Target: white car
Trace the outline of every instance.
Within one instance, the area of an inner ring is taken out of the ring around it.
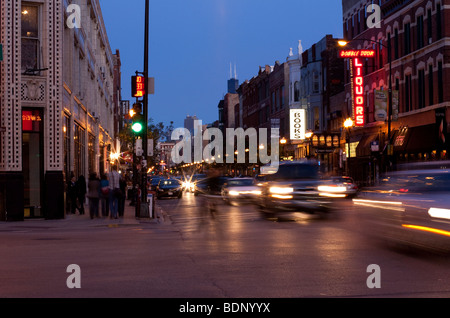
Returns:
[[[261,191],[260,187],[256,185],[253,178],[229,178],[222,188],[222,197],[224,201],[228,204],[232,205],[249,204],[255,203],[257,198],[261,195]]]
[[[361,222],[367,222],[369,232],[388,240],[431,249],[435,251],[450,251],[450,161],[447,165],[441,165],[441,168],[433,169],[411,169],[393,172],[384,177],[380,186],[361,191],[357,198],[353,199],[353,203],[357,209],[358,213],[362,218]]]

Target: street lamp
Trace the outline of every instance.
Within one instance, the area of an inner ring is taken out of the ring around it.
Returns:
[[[344,126],[347,130],[346,138],[347,148],[347,157],[346,161],[347,171],[347,175],[349,175],[349,167],[350,149],[350,137],[349,139],[350,133],[350,128],[352,128],[354,124],[353,120],[351,118],[347,118],[344,123]]]
[[[391,128],[392,106],[392,99],[393,101],[392,92],[392,69],[391,44],[389,41],[388,46],[374,40],[368,39],[354,39],[350,41],[348,41],[341,39],[343,40],[338,40],[337,42],[339,46],[344,47],[351,42],[356,40],[361,41],[366,41],[370,42],[375,43],[387,49],[388,51],[389,75],[389,89],[388,96],[389,94],[388,110],[388,114],[387,118],[388,126],[387,157],[390,155],[391,151],[391,144],[390,146],[391,138]]]
[[[306,157],[308,160],[310,156],[311,141],[312,135],[313,137],[313,132],[309,130],[305,133],[305,137],[307,140]]]

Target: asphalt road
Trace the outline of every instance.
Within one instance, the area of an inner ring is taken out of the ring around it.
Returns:
[[[339,208],[339,217],[323,219],[298,213],[289,214],[280,219],[264,219],[253,206],[220,206],[215,219],[204,213],[204,204],[190,193],[179,199],[160,200],[157,205],[162,209],[158,221],[135,220],[133,207],[127,207],[126,217],[120,220],[98,219],[91,220],[86,216],[72,216],[62,221],[28,221],[20,223],[0,223],[0,298],[188,298],[318,298],[322,297],[369,298],[450,298],[450,258],[446,256],[389,244],[370,235],[370,229],[361,225],[358,212],[346,203]],[[76,279],[66,270],[72,263],[79,266]],[[381,285],[368,287],[368,278],[377,273],[375,281]],[[68,288],[68,277],[73,282],[80,282],[80,288]],[[369,265],[378,265],[379,271],[368,271]]]

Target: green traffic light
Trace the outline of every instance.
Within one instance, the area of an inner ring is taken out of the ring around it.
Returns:
[[[132,129],[135,133],[139,133],[143,130],[143,126],[142,123],[138,122],[137,122],[132,125]]]

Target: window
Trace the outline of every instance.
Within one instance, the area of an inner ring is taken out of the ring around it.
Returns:
[[[428,39],[428,43],[429,45],[432,41],[432,10],[430,9],[428,9],[427,14],[427,25]]]
[[[39,36],[39,6],[24,5],[22,6],[21,21],[21,27],[22,31],[21,36],[21,50],[22,54],[21,65],[22,72],[39,69],[39,53],[40,49]]]
[[[95,167],[96,160],[95,143],[95,136],[89,133],[88,136],[88,165],[89,173],[91,173],[96,172]]]
[[[442,25],[441,8],[441,4],[437,4],[436,18],[436,22],[437,38],[438,40],[442,38]]]
[[[284,108],[285,104],[285,88],[284,84],[281,88],[281,108]]]
[[[294,102],[298,102],[300,99],[300,84],[297,80],[294,85]]]
[[[379,41],[379,68],[382,68],[383,66],[383,42],[381,38]]]
[[[417,19],[417,49],[422,49],[420,48],[424,47],[424,27],[423,16],[418,16]]]
[[[75,123],[74,126],[74,172],[77,177],[85,174],[85,161],[84,159],[86,142],[85,144],[85,130]]]
[[[443,63],[444,62],[440,61],[438,63],[438,93],[439,103],[443,103],[444,102],[443,85]]]
[[[272,92],[272,113],[275,112],[276,101],[275,98],[275,92]]]
[[[313,76],[313,93],[319,93],[320,87],[319,79],[319,75],[318,71],[314,71]]]
[[[395,34],[394,51],[394,58],[397,59],[399,58],[399,33],[398,29],[395,29]]]
[[[392,59],[392,48],[391,41],[392,41],[391,37],[391,33],[388,33],[387,36],[387,45],[388,49],[387,53],[388,55],[388,59]]]
[[[411,75],[405,75],[405,112],[409,112],[412,108],[412,98]]]
[[[70,165],[71,149],[70,144],[71,146],[70,137],[70,127],[71,127],[70,123],[70,119],[68,116],[64,116],[64,124],[63,128],[64,138],[64,170],[66,178],[69,178],[70,174]]]
[[[418,96],[419,94],[418,105],[419,109],[425,107],[425,73],[424,69],[418,71]]]
[[[428,73],[429,71],[428,78],[428,89],[429,105],[433,105],[434,103],[434,97],[433,72],[433,64],[432,66],[430,63]]]
[[[407,55],[411,53],[411,42],[410,37],[411,39],[411,34],[410,23],[406,23],[405,25],[404,23],[404,55]]]

